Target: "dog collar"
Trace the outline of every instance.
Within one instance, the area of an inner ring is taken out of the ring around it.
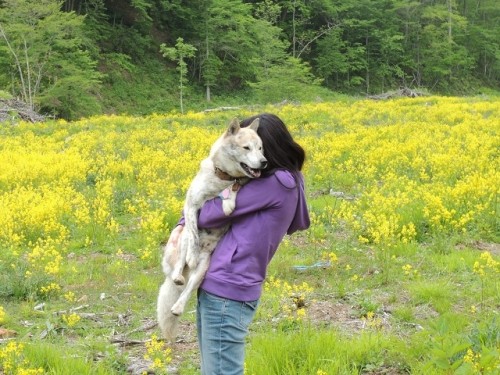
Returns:
[[[234,191],[238,191],[240,187],[244,184],[244,178],[237,178],[230,175],[226,172],[217,167],[215,167],[215,174],[219,179],[227,181],[233,181],[235,182],[231,185],[231,189]]]
[[[226,172],[217,167],[215,167],[215,174],[219,179],[229,181],[233,181],[238,180],[238,179],[230,175]]]

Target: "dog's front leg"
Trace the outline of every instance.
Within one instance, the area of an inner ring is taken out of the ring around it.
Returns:
[[[230,216],[233,212],[235,208],[236,204],[236,198],[240,185],[238,182],[234,182],[231,186],[224,190],[220,195],[220,196],[222,200],[222,205],[223,211],[226,216]]]
[[[199,246],[199,237],[197,225],[197,215],[198,210],[197,206],[193,204],[191,199],[186,199],[186,202],[184,206],[185,224],[182,234],[179,255],[172,274],[172,278],[177,285],[184,285],[184,280],[182,273],[184,268],[187,263],[190,268],[195,268],[198,262]]]
[[[222,201],[222,207],[225,215],[228,216],[232,214],[235,208],[236,201],[236,197],[237,193],[230,190],[230,194],[229,192],[228,197]]]
[[[188,282],[185,287],[175,304],[172,306],[171,311],[172,314],[177,316],[181,315],[184,311],[186,305],[191,295],[199,286],[202,282],[209,265],[210,261],[210,254],[206,252],[201,252],[199,257],[199,261],[196,268],[190,271],[189,278]]]

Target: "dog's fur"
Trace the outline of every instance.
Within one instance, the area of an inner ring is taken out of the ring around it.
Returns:
[[[182,314],[191,295],[201,283],[209,265],[211,254],[219,240],[228,228],[222,228],[207,230],[199,230],[197,226],[197,219],[198,211],[206,200],[216,197],[223,190],[236,184],[241,185],[245,183],[250,179],[259,177],[261,169],[265,168],[267,162],[263,154],[262,143],[256,132],[259,125],[259,119],[254,120],[248,127],[241,128],[237,119],[233,119],[226,133],[217,140],[212,147],[209,156],[201,162],[200,169],[188,189],[184,206],[185,227],[182,232],[179,246],[175,247],[169,244],[165,247],[162,262],[162,267],[166,277],[159,293],[157,307],[158,321],[163,337],[168,340],[174,340],[177,330],[178,316]],[[229,216],[234,210],[237,189],[229,188],[229,198],[222,201],[224,213]]]

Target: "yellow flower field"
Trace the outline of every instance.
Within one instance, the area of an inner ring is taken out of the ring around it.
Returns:
[[[256,110],[244,109],[237,111],[155,115],[144,117],[118,116],[100,116],[73,122],[51,121],[40,124],[0,124],[0,297],[47,299],[72,295],[79,278],[78,260],[103,253],[113,260],[103,265],[101,278],[107,273],[121,275],[131,258],[140,263],[143,269],[159,268],[159,244],[165,240],[180,215],[185,192],[201,161],[207,154],[211,144],[223,132],[232,117],[242,118],[255,114]],[[274,112],[283,119],[308,155],[304,171],[311,208],[312,226],[307,236],[311,242],[320,243],[324,236],[341,228],[357,245],[380,251],[407,244],[422,244],[435,238],[452,236],[495,243],[499,242],[500,144],[500,99],[424,97],[386,101],[345,101],[261,108],[257,111]],[[272,278],[266,286],[274,287],[278,306],[297,286]],[[80,315],[68,313],[61,318],[66,327],[79,327]],[[499,263],[491,258],[488,271],[498,275]],[[410,264],[404,263],[401,273],[417,275]],[[329,249],[322,249],[323,254],[334,254],[333,264],[338,257]],[[0,304],[0,327],[6,313]],[[287,285],[281,292],[276,285]]]
[[[200,160],[206,155],[211,144],[223,131],[231,116],[244,117],[253,113],[244,109],[237,113],[190,113],[186,115],[156,115],[145,118],[106,116],[90,118],[70,123],[60,121],[38,124],[2,125],[0,147],[0,244],[4,250],[3,259],[25,255],[27,262],[23,271],[27,279],[43,272],[56,280],[68,248],[85,250],[89,245],[130,236],[141,238],[137,249],[128,249],[147,261],[153,255],[180,213],[184,194]],[[347,223],[361,242],[388,246],[399,241],[406,243],[442,233],[471,233],[478,236],[498,237],[498,195],[500,187],[499,149],[500,101],[432,97],[385,102],[361,101],[350,103],[324,103],[264,109],[281,115],[307,152],[306,175],[309,193],[331,190],[354,196],[313,211],[318,224],[334,225],[340,221]],[[40,287],[46,294],[58,288],[49,283]]]

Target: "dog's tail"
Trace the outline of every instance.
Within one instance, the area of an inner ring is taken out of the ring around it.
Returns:
[[[177,331],[179,317],[172,314],[171,309],[179,297],[181,291],[177,284],[176,286],[170,277],[166,277],[166,278],[160,289],[157,304],[157,317],[162,336],[166,341],[175,342]]]

